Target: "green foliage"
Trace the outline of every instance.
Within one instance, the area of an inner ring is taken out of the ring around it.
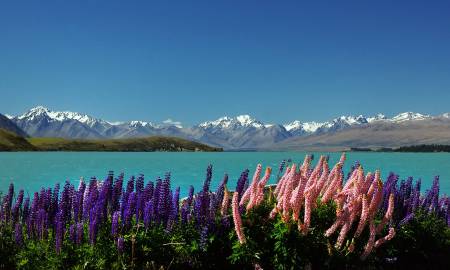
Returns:
[[[34,146],[31,144],[24,138],[10,131],[0,128],[0,151],[31,151],[36,150]]]
[[[199,143],[175,137],[151,136],[153,137],[139,138],[117,139],[89,140],[75,139],[51,138],[30,138],[29,142],[39,150],[44,151],[120,151],[127,152],[140,151],[144,152],[149,151],[220,151],[223,149],[208,146],[204,144]]]
[[[425,213],[418,213],[410,223],[398,229],[395,238],[379,248],[364,262],[359,259],[368,237],[368,229],[365,230],[360,238],[354,240],[350,237],[354,231],[349,232],[349,239],[343,246],[348,246],[352,240],[356,244],[353,254],[345,247],[339,250],[334,247],[337,233],[328,238],[324,236],[324,231],[331,226],[335,219],[335,205],[331,203],[323,205],[319,204],[312,213],[312,223],[307,235],[299,231],[296,223],[284,223],[278,216],[273,219],[267,218],[273,206],[266,200],[263,204],[243,215],[243,225],[247,243],[243,245],[239,244],[230,216],[218,217],[215,225],[217,229],[215,234],[210,234],[205,243],[201,243],[198,229],[193,224],[175,225],[169,230],[161,226],[153,226],[146,230],[141,223],[124,236],[125,241],[123,254],[118,252],[114,238],[110,234],[110,223],[101,227],[95,244],[89,244],[87,224],[85,228],[85,238],[79,247],[68,240],[67,233],[60,255],[55,252],[53,233],[49,233],[48,239],[36,241],[28,240],[25,234],[25,245],[20,248],[14,243],[14,231],[8,226],[0,225],[0,269],[164,269],[253,269],[256,263],[264,269],[378,269],[396,269],[411,266],[412,268],[445,269],[450,253],[450,230],[442,219]]]

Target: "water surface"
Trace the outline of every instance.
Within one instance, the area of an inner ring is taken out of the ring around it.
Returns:
[[[281,160],[290,158],[294,161],[301,162],[306,153],[298,152],[254,152],[178,153],[156,152],[135,153],[103,152],[1,152],[0,156],[0,191],[5,192],[10,182],[14,183],[17,189],[22,188],[29,192],[37,191],[42,187],[52,186],[57,182],[62,183],[67,180],[77,183],[81,177],[88,179],[93,176],[104,179],[110,169],[117,173],[124,172],[126,179],[132,175],[144,173],[146,181],[155,179],[159,176],[163,177],[166,172],[170,171],[172,175],[172,186],[181,186],[182,194],[186,194],[188,187],[192,184],[196,189],[200,187],[205,177],[205,170],[208,164],[213,164],[213,189],[218,184],[226,172],[230,177],[230,188],[234,188],[237,179],[242,171],[248,167],[252,173],[257,164],[261,163],[265,166],[272,166],[276,172]],[[347,154],[347,161],[344,169],[345,173],[355,161],[360,160],[366,172],[380,169],[384,178],[392,171],[400,175],[400,180],[411,176],[422,179],[422,190],[429,188],[435,175],[440,175],[441,192],[450,194],[450,153],[386,153],[352,152]],[[330,164],[334,164],[339,159],[340,153],[330,153]],[[322,153],[314,153],[316,160]],[[275,177],[271,177],[271,182],[275,182]]]

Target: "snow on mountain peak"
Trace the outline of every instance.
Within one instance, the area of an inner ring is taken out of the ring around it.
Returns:
[[[151,127],[154,125],[150,122],[142,121],[130,121],[129,124],[131,127]]]
[[[104,123],[108,123],[100,119],[97,119],[88,115],[75,112],[67,111],[53,111],[43,106],[38,106],[31,109],[27,112],[22,115],[17,117],[19,119],[25,119],[33,120],[38,117],[46,116],[52,121],[76,120],[87,125],[92,126],[97,122]]]
[[[395,116],[390,120],[393,122],[401,122],[413,120],[423,120],[431,118],[431,116],[418,113],[410,112],[403,112],[405,113],[401,113]]]
[[[290,132],[295,132],[300,133],[302,132],[307,133],[311,133],[315,132],[318,128],[322,127],[325,123],[313,122],[315,121],[310,122],[306,122],[302,123],[301,121],[296,120],[292,122],[284,125],[285,129]]]
[[[213,121],[207,121],[200,124],[198,126],[202,128],[220,128],[225,129],[245,127],[264,128],[265,126],[263,123],[253,118],[249,115],[240,115],[235,117],[231,117],[225,116]]]

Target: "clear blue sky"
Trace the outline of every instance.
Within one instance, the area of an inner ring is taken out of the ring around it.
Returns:
[[[125,120],[138,119],[158,122],[170,118],[189,124],[222,116],[247,113],[267,122],[284,122],[292,120],[325,120],[343,114],[370,114],[381,112],[390,115],[404,111],[415,111],[432,114],[450,111],[450,5],[448,1],[237,1],[105,1],[23,1],[1,1],[0,9],[0,113],[19,114],[33,106],[42,104],[56,110],[70,110],[83,112],[109,120]]]

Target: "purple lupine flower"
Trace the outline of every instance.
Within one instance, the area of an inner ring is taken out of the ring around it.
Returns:
[[[12,209],[12,220],[13,224],[19,221],[20,209],[21,211],[23,201],[24,193],[24,191],[22,190],[20,190],[15,203]]]
[[[144,176],[143,174],[139,174],[139,175],[136,180],[136,193],[138,194],[143,192],[144,190]]]
[[[64,220],[63,211],[62,209],[57,213],[56,217],[55,232],[55,246],[56,252],[59,254],[61,252],[63,240],[64,232]]]
[[[214,202],[215,202],[213,206],[214,211],[218,211],[217,210],[220,206],[221,203],[223,199],[225,187],[228,181],[228,174],[225,174],[223,179],[222,181],[219,185],[215,194]]]
[[[119,178],[117,178],[115,182],[114,182],[112,194],[112,211],[115,211],[119,209],[119,200],[122,194],[123,183],[123,179],[124,175],[122,174],[120,174]]]
[[[189,209],[191,208],[193,200],[194,191],[194,187],[191,185],[190,184],[189,189],[188,196],[186,202],[187,200],[187,205]]]
[[[111,229],[111,235],[115,237],[118,233],[119,227],[119,223],[120,211],[115,211],[112,216]]]
[[[95,205],[91,208],[89,218],[89,239],[91,244],[95,244],[99,226],[99,213],[97,210]]]
[[[208,226],[203,226],[201,230],[200,229],[200,234],[199,245],[202,250],[206,250],[207,245],[208,235],[209,229],[208,231]]]
[[[172,206],[171,216],[170,219],[176,223],[177,223],[178,216],[179,212],[180,188],[181,187],[177,187],[175,191],[175,194],[173,195]]]
[[[145,205],[144,213],[144,217],[143,219],[145,228],[149,228],[151,220],[152,220],[153,206],[153,201],[149,200],[151,201],[146,202]]]
[[[77,236],[76,240],[76,244],[79,245],[82,243],[84,235],[84,228],[83,221],[82,223],[81,221],[77,223],[77,229],[76,236]]]
[[[70,225],[69,230],[69,239],[73,242],[71,243],[76,243],[77,238],[76,234],[77,232],[77,228],[76,223],[74,223]]]
[[[249,171],[247,168],[243,173],[242,171],[240,178],[238,179],[235,192],[238,192],[239,196],[239,200],[241,199],[242,195],[245,191],[245,186],[248,185],[248,175]]]
[[[138,194],[137,192],[136,205],[136,223],[137,223],[142,220],[143,216],[144,209],[145,205],[143,197],[145,197],[144,196],[143,192],[139,192]]]
[[[5,198],[4,200],[3,207],[4,209],[3,214],[6,222],[9,222],[11,215],[11,211],[13,198],[14,192],[14,186],[12,182],[9,186],[8,193]]]
[[[133,176],[131,176],[127,183],[126,189],[126,193],[130,193],[134,191],[134,185],[135,177]]]
[[[209,192],[211,180],[212,178],[212,166],[210,163],[207,168],[206,177],[203,186],[203,192],[205,193]]]
[[[129,228],[131,225],[131,221],[133,216],[135,212],[136,202],[136,194],[135,192],[131,192],[129,195],[128,201],[124,212],[124,216],[123,223],[125,228]]]
[[[171,198],[169,198],[170,196],[170,174],[171,173],[167,172],[164,179],[162,182],[159,196],[158,211],[158,215],[157,220],[164,223],[167,221],[169,213],[170,202]]]
[[[28,197],[26,198],[25,199],[23,208],[22,217],[22,222],[25,223],[28,218],[30,211],[29,213],[30,209],[29,207],[30,202],[30,198]]]
[[[23,246],[23,230],[22,223],[21,225],[18,221],[15,226],[15,240],[16,244],[20,247]]]
[[[71,215],[72,197],[72,192],[74,188],[70,183],[69,181],[66,181],[61,196],[60,201],[60,205],[59,209],[62,211],[64,225],[69,223],[71,219]]]
[[[117,247],[118,251],[120,254],[123,253],[124,249],[124,238],[122,237],[118,237],[117,240]]]
[[[188,216],[190,212],[190,207],[188,205],[187,201],[183,201],[183,203],[181,209],[181,222],[182,224],[186,224],[188,221]]]
[[[146,186],[144,190],[144,203],[145,203],[152,199],[153,194],[154,190],[154,183],[151,181],[149,181]]]
[[[37,230],[37,235],[40,240],[45,239],[47,235],[48,223],[48,217],[47,212],[43,209],[39,209],[38,212],[36,223],[35,225]],[[55,223],[55,226],[57,226],[57,223]]]
[[[400,221],[398,226],[403,226],[410,222],[413,219],[415,215],[414,213],[410,213],[406,216]]]
[[[153,202],[153,213],[152,215],[155,220],[159,219],[158,218],[158,215],[159,199],[161,191],[162,183],[162,181],[159,177],[156,181],[156,185],[154,191],[152,200]]]

